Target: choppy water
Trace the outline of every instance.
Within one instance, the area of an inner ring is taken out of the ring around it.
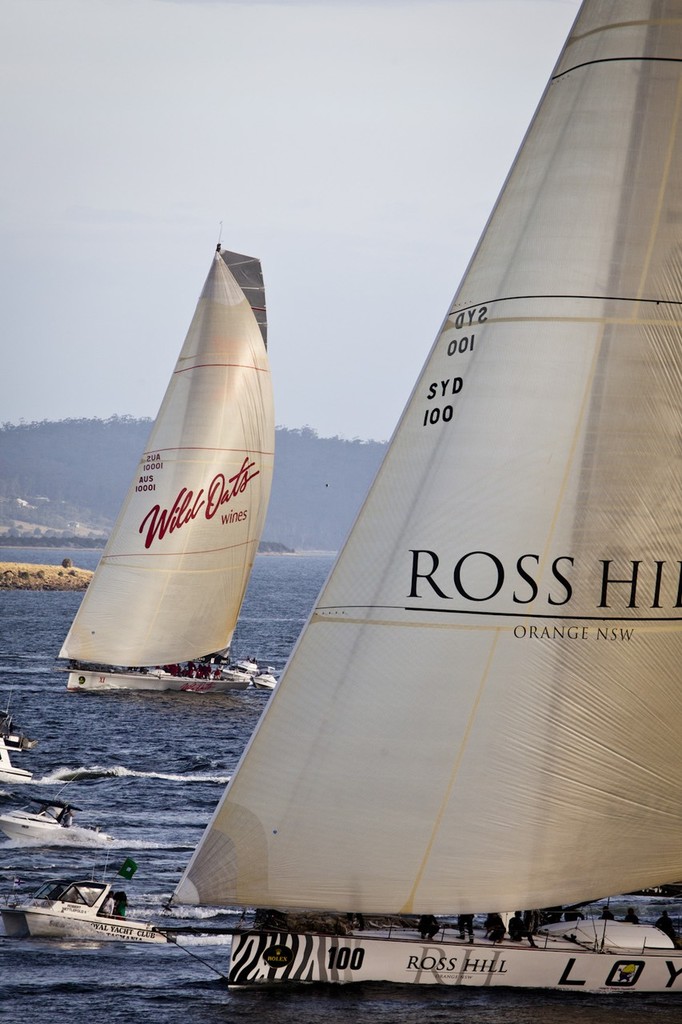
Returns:
[[[40,743],[15,762],[35,773],[31,785],[0,788],[0,811],[24,806],[30,796],[55,796],[60,792],[83,809],[78,819],[116,837],[113,847],[94,844],[88,848],[23,846],[0,838],[0,894],[15,886],[28,893],[48,877],[84,874],[111,879],[125,858],[132,855],[139,867],[134,879],[124,883],[132,916],[166,924],[229,929],[239,917],[218,908],[175,908],[171,917],[163,909],[270,695],[265,691],[248,690],[231,694],[66,694],[64,675],[54,672],[54,659],[81,598],[79,593],[3,592],[0,596],[0,709],[9,705],[16,724]],[[310,1024],[324,1020],[331,1024],[438,1024],[573,1024],[579,1013],[582,1024],[644,1023],[678,1024],[682,1003],[678,996],[610,997],[373,985],[228,991],[222,978],[227,966],[228,935],[186,935],[177,947],[10,939],[0,936],[0,1019],[26,1019],[32,1024],[49,1024],[67,1012],[71,1024],[98,1024],[105,1021],[228,1024]],[[331,556],[258,556],[236,640],[239,655],[254,654],[281,670],[330,566]],[[78,566],[94,569],[99,553],[16,549],[6,555],[19,561],[58,562],[68,554]],[[640,916],[658,916],[660,905],[640,898]]]

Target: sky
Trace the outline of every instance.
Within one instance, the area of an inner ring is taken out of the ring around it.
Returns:
[[[116,415],[155,416],[220,237],[224,248],[260,257],[266,284],[270,355],[278,426],[313,428],[320,436],[388,440],[440,327],[579,8],[576,0],[4,0],[0,7],[0,126],[4,154],[0,166],[0,424]]]

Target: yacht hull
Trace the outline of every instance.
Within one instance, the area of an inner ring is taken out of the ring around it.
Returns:
[[[154,673],[142,672],[113,672],[78,669],[68,672],[67,690],[73,692],[101,692],[121,690],[128,691],[218,693],[245,689],[250,685],[251,677],[246,673],[227,671],[218,679],[202,679],[171,675],[163,672]]]
[[[671,948],[599,951],[584,948],[566,939],[537,939],[537,948],[504,941],[495,945],[484,940],[472,942],[426,942],[404,937],[376,937],[363,934],[349,936],[263,932],[249,932],[233,936],[228,982],[232,986],[310,982],[343,983],[383,981],[393,983],[491,987],[511,987],[581,992],[682,992],[682,951]]]

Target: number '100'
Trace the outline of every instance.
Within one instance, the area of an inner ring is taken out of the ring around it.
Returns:
[[[352,970],[356,970],[360,969],[364,960],[365,951],[361,948],[352,949],[346,945],[341,947],[331,947],[329,951],[328,964],[328,969],[332,970],[337,969],[342,970],[348,967]]]
[[[444,422],[450,422],[453,415],[453,405],[447,405],[442,408],[435,407],[427,410],[424,412],[423,426],[427,426],[429,424],[436,424],[441,420]]]

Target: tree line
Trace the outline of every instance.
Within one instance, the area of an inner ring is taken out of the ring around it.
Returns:
[[[0,526],[21,511],[21,518],[41,529],[59,520],[61,533],[68,522],[87,522],[106,532],[112,525],[144,449],[153,422],[122,415],[106,419],[76,419],[0,425]],[[272,495],[262,540],[294,550],[337,550],[343,541],[381,461],[386,445],[380,442],[319,437],[313,429],[277,427]]]

